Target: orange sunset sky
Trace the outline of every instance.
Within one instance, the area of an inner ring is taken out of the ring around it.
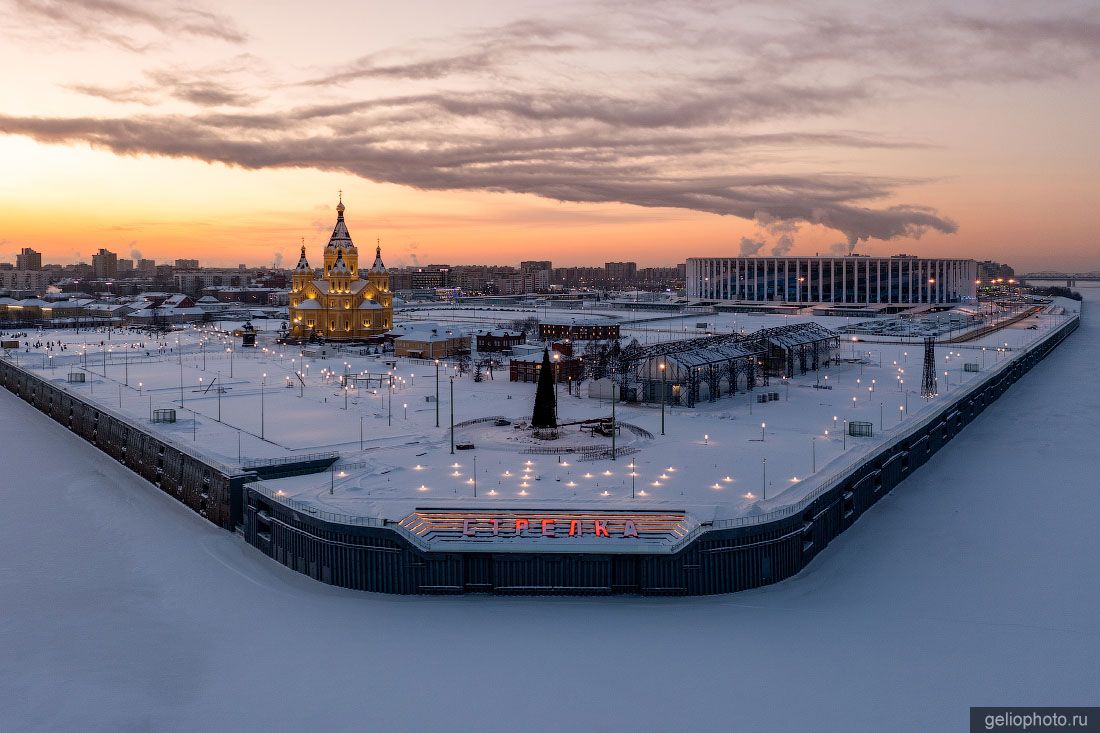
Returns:
[[[50,262],[86,261],[98,247],[161,261],[193,256],[210,265],[294,263],[300,238],[316,253],[331,229],[338,190],[343,189],[349,226],[360,247],[381,238],[388,264],[515,263],[522,259],[552,259],[557,266],[630,259],[644,266],[674,264],[689,256],[829,252],[961,256],[1005,261],[1020,269],[1100,270],[1100,141],[1095,122],[1100,108],[1100,12],[1094,2],[681,2],[367,2],[275,3],[234,0],[203,6],[132,0],[0,0],[5,39],[0,51],[0,261],[28,245]]]

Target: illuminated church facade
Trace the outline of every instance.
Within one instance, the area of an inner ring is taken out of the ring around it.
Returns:
[[[358,251],[351,238],[344,219],[345,207],[341,198],[337,210],[337,221],[324,253],[323,275],[317,279],[306,258],[305,245],[302,246],[300,259],[292,275],[292,286],[289,302],[289,339],[300,341],[321,337],[327,340],[363,340],[382,334],[392,328],[392,297],[389,274],[381,259],[380,246],[376,247],[376,257],[365,279],[361,279],[358,264]]]

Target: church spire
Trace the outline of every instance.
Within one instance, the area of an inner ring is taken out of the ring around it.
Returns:
[[[371,273],[386,273],[387,270],[382,260],[380,244],[380,237],[377,241],[376,252],[376,258],[371,269]]]
[[[337,221],[329,240],[326,250],[345,249],[354,250],[354,244],[352,241],[344,219],[345,206],[342,201],[342,191],[340,195],[340,200],[336,208],[338,215]]]
[[[307,271],[311,270],[308,263],[306,255],[306,250],[304,242],[304,237],[302,240],[300,258],[296,268],[299,271]]]

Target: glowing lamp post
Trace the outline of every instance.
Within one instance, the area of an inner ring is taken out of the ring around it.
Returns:
[[[766,477],[766,462],[767,460],[766,457],[762,459],[762,498],[766,501],[766,488],[767,484]]]
[[[667,391],[667,378],[666,365],[663,361],[659,366],[662,377],[661,413],[661,436],[665,435],[665,406]]]
[[[266,373],[262,373],[261,388],[260,392],[261,400],[261,440],[265,439],[265,431],[264,408],[264,390],[266,379]]]

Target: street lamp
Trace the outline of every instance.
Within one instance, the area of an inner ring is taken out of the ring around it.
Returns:
[[[766,479],[766,457],[762,459],[762,498],[766,500],[766,488],[767,484]]]
[[[266,373],[262,373],[261,388],[260,392],[261,396],[261,440],[265,439],[264,402],[264,390],[266,378]]]
[[[450,452],[453,456],[455,452],[454,439],[454,402],[453,395],[454,375],[449,376],[450,384]]]
[[[440,428],[439,401],[440,397],[439,386],[439,371],[440,361],[437,357],[435,360],[435,374],[436,382],[435,407],[436,427]]]
[[[667,378],[666,365],[663,361],[659,366],[662,377],[661,411],[661,436],[665,435],[665,404],[667,396]]]

